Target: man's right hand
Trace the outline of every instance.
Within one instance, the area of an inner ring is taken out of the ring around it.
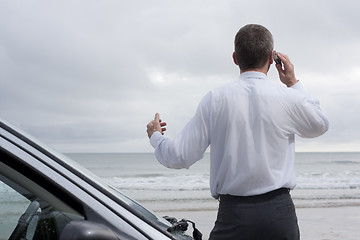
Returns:
[[[287,55],[277,52],[278,58],[282,61],[283,65],[283,66],[280,64],[276,64],[276,67],[278,71],[281,82],[285,84],[288,87],[290,87],[296,84],[298,81],[295,76],[294,70],[294,66],[293,65],[290,61],[289,57]]]
[[[156,113],[155,116],[154,120],[150,121],[147,125],[147,132],[149,139],[150,139],[153,133],[159,131],[163,135],[166,130],[165,125],[166,127],[166,122],[162,122],[160,118],[159,113]]]

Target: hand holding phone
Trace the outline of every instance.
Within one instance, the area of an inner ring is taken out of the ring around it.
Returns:
[[[276,64],[280,64],[281,66],[282,63],[280,59],[279,59],[276,51],[274,49],[273,54],[273,58]]]
[[[278,61],[277,63],[274,57],[274,61],[276,62],[276,67],[278,71],[281,82],[285,84],[286,86],[290,87],[297,83],[298,81],[295,76],[294,67],[289,58],[287,55],[281,53],[277,53],[274,51],[273,55],[275,55],[279,62],[280,61],[278,65]]]

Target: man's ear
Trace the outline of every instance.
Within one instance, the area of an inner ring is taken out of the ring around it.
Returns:
[[[271,53],[271,55],[269,59],[269,64],[271,65],[274,61],[273,54],[274,50],[272,50]]]
[[[238,63],[236,59],[236,54],[234,50],[232,57],[233,57],[234,64],[235,63],[237,66],[238,64]]]

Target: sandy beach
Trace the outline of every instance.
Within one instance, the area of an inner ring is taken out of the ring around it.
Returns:
[[[360,240],[360,206],[349,206],[347,207],[317,208],[296,208],[302,240]],[[203,233],[203,239],[207,239],[216,219],[216,211],[211,210],[209,211],[188,211],[166,212],[157,212],[158,215],[162,216],[166,215],[175,217],[179,220],[185,217],[195,222],[197,227]],[[189,232],[191,235],[192,229],[190,226]]]

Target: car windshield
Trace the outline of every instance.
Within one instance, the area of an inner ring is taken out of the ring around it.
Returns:
[[[137,213],[142,215],[153,223],[154,223],[165,229],[172,225],[161,217],[156,216],[155,214],[127,196],[122,193],[116,188],[111,185],[81,165],[70,158],[64,155],[58,153],[58,157],[62,159],[67,165],[71,166],[84,176],[85,176],[101,188],[106,190],[109,193],[116,197],[128,206]]]
[[[146,219],[153,224],[155,224],[165,230],[172,225],[161,217],[157,217],[154,213],[145,208],[141,205],[135,201],[131,199],[122,193],[117,189],[106,182],[83,166],[63,154],[57,152],[25,133],[15,127],[11,126],[11,125],[0,118],[0,127],[21,139],[49,157],[75,174],[84,179],[90,184],[94,187],[101,191],[118,203],[142,218]]]
[[[157,216],[152,212],[119,191],[118,189],[106,182],[102,179],[83,166],[66,156],[58,153],[58,157],[62,159],[67,165],[71,166],[84,176],[85,176],[97,185],[102,188],[106,190],[110,193],[115,196],[132,209],[144,216],[149,220],[151,220],[151,222],[159,224],[160,226],[168,228],[171,224],[162,218]]]

